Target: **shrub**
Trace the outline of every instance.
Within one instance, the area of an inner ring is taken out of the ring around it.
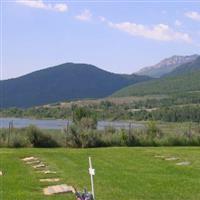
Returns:
[[[93,119],[94,118],[83,117],[80,121],[80,125],[82,129],[96,129],[97,125],[97,120]]]
[[[100,134],[98,134],[96,130],[88,129],[81,129],[78,125],[72,124],[74,125],[71,125],[68,131],[67,133],[66,131],[66,142],[68,147],[76,147],[80,148],[93,147],[97,147],[102,145],[100,145],[101,143],[100,138]]]
[[[116,133],[116,128],[112,126],[108,126],[106,127],[105,128],[105,132],[107,133],[111,133],[112,134]]]
[[[123,129],[121,129],[119,135],[120,133],[120,140],[121,146],[127,146],[129,142],[129,138],[127,132]]]
[[[25,147],[29,147],[31,145],[27,138],[22,136],[18,136],[20,135],[13,137],[9,145],[11,146],[9,147],[18,148]]]
[[[79,123],[80,122],[82,118],[90,117],[90,113],[89,110],[83,107],[74,107],[73,110],[73,122],[75,123]]]
[[[157,126],[155,121],[151,121],[148,123],[147,132],[149,139],[153,139],[152,140],[155,138],[161,138],[163,135],[161,131]]]
[[[0,147],[6,147],[8,143],[7,141],[8,131],[5,129],[1,129],[0,136]]]
[[[91,130],[85,130],[81,132],[80,137],[81,147],[84,148],[92,147],[96,147],[100,146],[101,143],[98,133],[93,130],[89,129]]]
[[[64,130],[66,135],[66,145],[69,147],[81,147],[81,143],[79,135],[80,131],[79,127],[77,125],[73,124],[69,127],[69,130],[68,131]]]
[[[29,140],[33,147],[59,147],[59,145],[50,135],[46,134],[44,134],[41,130],[36,127],[32,125],[27,128],[27,132],[29,139]]]

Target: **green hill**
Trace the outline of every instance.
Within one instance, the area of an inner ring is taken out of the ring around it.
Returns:
[[[155,80],[153,80],[143,83],[141,83],[129,86],[120,90],[113,94],[113,96],[117,97],[128,96],[136,96],[160,94],[167,94],[180,93],[196,91],[200,91],[200,70],[198,70],[194,72],[189,72],[189,73],[177,76],[167,77]]]
[[[67,63],[57,66],[34,72],[18,78],[0,81],[0,95],[1,107],[5,108],[8,107],[28,107],[52,103],[60,101],[79,99],[90,98],[98,98],[105,97],[110,95],[114,92],[122,88],[135,83],[143,81],[149,80],[150,78],[146,76],[132,75],[125,75],[117,74],[105,71],[92,65],[84,64]]]

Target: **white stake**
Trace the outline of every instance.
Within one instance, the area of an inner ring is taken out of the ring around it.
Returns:
[[[91,177],[91,184],[93,199],[95,200],[94,189],[94,182],[93,177],[95,174],[95,169],[92,168],[91,156],[90,158],[89,156],[89,173]]]

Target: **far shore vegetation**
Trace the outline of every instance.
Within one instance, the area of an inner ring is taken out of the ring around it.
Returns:
[[[26,128],[22,128],[18,129],[14,128],[0,130],[0,147],[52,147],[83,148],[100,147],[123,146],[200,146],[200,127],[199,123],[192,122],[188,123],[180,123],[176,123],[172,125],[165,125],[159,124],[155,121],[149,121],[145,123],[147,127],[143,128],[134,129],[130,128],[128,130],[122,129],[116,129],[112,127],[108,127],[104,130],[97,130],[97,119],[93,112],[83,107],[75,107],[73,113],[73,123],[62,130],[42,130],[32,125]]]
[[[177,122],[200,122],[200,92],[190,92],[188,93],[175,94],[167,95],[162,95],[140,96],[131,97],[111,98],[95,100],[84,100],[80,101],[66,102],[56,103],[48,105],[29,108],[18,108],[0,109],[0,117],[14,117],[21,118],[54,119],[72,119],[75,110],[80,107],[84,109],[89,111],[98,120],[125,120],[148,121],[154,121]]]
[[[13,108],[0,110],[0,117],[13,117],[26,118],[26,117],[42,119],[42,118],[67,119],[71,120],[73,123],[63,130],[41,130],[34,126],[18,129],[14,128],[10,129],[0,129],[0,147],[61,147],[82,148],[99,147],[122,146],[200,146],[200,92],[191,92],[186,94],[160,95],[144,96],[117,98],[111,98],[95,100],[88,100],[69,102],[56,103],[44,106],[23,109],[17,108]],[[145,128],[134,129],[130,128],[129,130],[121,129],[116,129],[112,127],[108,127],[104,130],[96,130],[98,120],[109,120],[113,121],[120,120],[126,120],[130,122],[140,121],[145,124]]]

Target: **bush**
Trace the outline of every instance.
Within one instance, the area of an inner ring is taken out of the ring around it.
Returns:
[[[129,137],[127,133],[128,132],[123,129],[121,129],[120,134],[120,140],[121,146],[127,146],[129,143]]]
[[[46,134],[44,134],[41,130],[36,127],[32,125],[27,128],[27,132],[29,139],[29,140],[33,147],[59,147],[59,145],[50,135]]]
[[[116,133],[116,128],[112,126],[108,126],[106,127],[105,128],[105,132],[113,134]]]
[[[8,143],[7,137],[8,135],[8,131],[5,129],[1,129],[0,136],[0,147],[6,147]]]
[[[76,147],[81,148],[92,147],[96,147],[100,146],[101,143],[100,138],[100,134],[97,133],[97,131],[90,129],[82,129],[78,126],[74,124],[72,125],[71,125],[68,132],[66,132],[66,142],[68,147]]]
[[[68,132],[67,130],[64,130],[66,135],[66,145],[69,147],[81,147],[81,143],[79,135],[80,135],[80,130],[78,126],[74,124],[72,124],[69,128]]]
[[[97,125],[97,121],[95,119],[86,117],[83,117],[80,121],[80,125],[82,129],[96,129]]]
[[[96,147],[100,146],[101,143],[100,140],[98,133],[93,130],[89,129],[91,130],[86,130],[82,131],[80,135],[81,147],[83,148]]]
[[[74,107],[73,110],[73,122],[75,123],[79,123],[80,122],[82,118],[90,117],[90,113],[89,110],[83,107]]]
[[[157,126],[155,121],[151,121],[148,123],[147,132],[149,139],[153,139],[152,140],[156,138],[161,138],[163,135],[161,131]]]
[[[26,147],[30,147],[31,145],[29,141],[28,141],[26,137],[21,136],[17,135],[19,136],[14,136],[16,137],[12,138],[10,145],[9,143],[10,147],[17,148]]]

